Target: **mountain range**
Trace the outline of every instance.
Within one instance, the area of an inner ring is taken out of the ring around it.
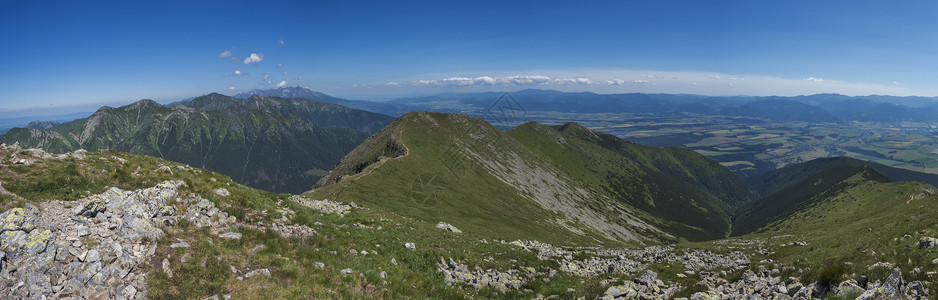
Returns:
[[[529,121],[505,131],[481,118],[455,113],[412,111],[397,118],[308,99],[253,95],[243,99],[213,93],[166,107],[146,99],[119,108],[103,107],[87,118],[60,124],[34,124],[47,129],[17,128],[0,137],[0,203],[7,209],[0,221],[10,238],[0,239],[4,272],[28,287],[0,289],[0,296],[37,297],[55,292],[86,296],[148,294],[155,298],[200,298],[235,294],[247,297],[324,298],[528,298],[540,294],[569,298],[703,298],[738,299],[757,295],[768,298],[853,298],[865,293],[871,298],[926,297],[938,275],[928,269],[938,263],[935,221],[938,216],[937,176],[846,158],[828,158],[799,163],[742,179],[717,162],[689,149],[644,146],[570,122],[552,126]],[[766,108],[797,111],[813,104],[790,100],[762,99]],[[739,100],[731,110],[755,115],[748,102]],[[53,155],[22,145],[59,153],[81,148],[92,150]],[[824,116],[824,110],[808,110],[814,116]],[[13,280],[1,279],[2,286],[14,286]],[[38,220],[36,229],[22,215]],[[297,195],[277,194],[247,186]]]
[[[342,105],[351,108],[389,115],[394,116],[400,116],[410,111],[418,110],[418,107],[397,103],[390,103],[374,101],[360,100],[349,100],[335,97],[298,86],[293,87],[285,87],[263,90],[259,89],[255,89],[245,92],[232,95],[233,98],[244,99],[248,99],[255,95],[259,96],[289,98],[300,98],[330,103]]]
[[[610,241],[636,244],[686,240],[694,241],[709,240],[751,232],[766,225],[769,216],[784,216],[800,206],[791,204],[815,196],[823,198],[838,194],[825,185],[810,189],[803,187],[805,180],[824,178],[824,183],[836,184],[853,175],[857,168],[866,169],[869,179],[885,182],[896,180],[938,182],[936,175],[905,170],[847,158],[821,159],[791,166],[744,181],[719,164],[695,152],[678,148],[662,148],[639,145],[571,123],[555,126],[547,126],[531,122],[504,132],[480,119],[457,114],[414,112],[405,115],[371,137],[345,157],[307,193],[309,197],[353,201],[404,213],[430,222],[444,215],[459,222],[460,226],[506,238],[525,236],[556,242],[559,234],[565,242],[584,241]]]
[[[271,191],[298,192],[306,190],[332,167],[339,159],[365,139],[371,131],[378,130],[394,118],[388,116],[305,99],[290,99],[256,96],[243,100],[213,93],[168,108],[150,100],[142,100],[120,108],[103,107],[87,118],[71,121],[50,129],[15,128],[0,137],[0,141],[11,144],[18,143],[25,147],[39,147],[51,152],[59,153],[81,149],[89,150],[110,149],[159,157],[224,173],[246,185]]]
[[[567,113],[617,113],[698,114],[758,118],[776,121],[827,122],[869,121],[873,122],[926,121],[938,120],[938,97],[903,97],[874,95],[853,97],[834,94],[821,94],[789,97],[775,96],[758,97],[750,96],[704,96],[700,95],[631,93],[625,94],[598,94],[587,92],[565,92],[546,90],[529,89],[509,93],[529,111],[549,111]],[[426,109],[449,112],[470,111],[478,112],[489,107],[505,93],[486,92],[482,93],[454,93],[425,96],[399,98],[390,102]]]

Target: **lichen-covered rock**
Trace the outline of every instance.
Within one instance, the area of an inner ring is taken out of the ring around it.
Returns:
[[[454,233],[462,233],[462,231],[456,228],[456,227],[444,222],[439,222],[436,226],[436,228],[447,230]]]
[[[214,193],[217,195],[222,197],[226,197],[230,195],[230,193],[227,189],[223,188],[219,188],[214,191]]]
[[[929,248],[933,247],[938,246],[938,238],[928,237],[922,237],[919,241],[919,247],[922,248]]]
[[[35,226],[33,218],[27,218],[24,208],[14,208],[0,214],[0,227],[3,232],[10,231],[21,231],[30,232]]]
[[[837,295],[842,296],[861,294],[866,291],[855,281],[851,279],[840,283],[837,287],[836,292]]]

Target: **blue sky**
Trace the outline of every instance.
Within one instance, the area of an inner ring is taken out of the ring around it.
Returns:
[[[938,3],[930,1],[592,1],[584,4],[570,1],[207,1],[0,1],[0,58],[0,117],[45,112],[77,110],[107,104],[123,104],[147,97],[164,103],[212,92],[233,93],[279,85],[298,86],[354,99],[381,99],[404,95],[443,92],[511,90],[536,88],[607,93],[643,92],[721,95],[793,95],[829,92],[853,95],[880,94],[938,96]],[[245,61],[253,52],[255,60]]]

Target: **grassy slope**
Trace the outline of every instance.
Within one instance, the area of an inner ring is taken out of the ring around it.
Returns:
[[[538,281],[525,284],[522,288],[534,290],[531,295],[516,291],[504,294],[488,289],[477,290],[460,286],[448,286],[435,266],[440,257],[451,257],[468,265],[501,270],[526,266],[543,271],[548,267],[558,269],[557,263],[537,260],[534,253],[510,245],[479,242],[483,234],[460,227],[466,233],[454,234],[434,227],[436,223],[402,216],[397,213],[377,208],[355,209],[345,217],[321,213],[285,200],[288,195],[271,193],[236,184],[227,176],[196,168],[177,168],[178,164],[157,158],[112,151],[90,152],[85,159],[46,160],[29,166],[13,165],[6,159],[0,165],[0,180],[5,188],[27,199],[0,194],[0,205],[4,210],[28,202],[36,203],[49,200],[73,201],[88,195],[103,192],[111,185],[124,189],[148,188],[163,180],[185,180],[188,186],[179,191],[181,195],[193,194],[206,198],[240,221],[267,223],[280,217],[278,202],[297,212],[292,222],[314,228],[319,234],[309,239],[285,239],[274,233],[243,228],[238,230],[244,236],[239,240],[221,239],[206,230],[182,225],[164,228],[168,235],[160,240],[155,263],[169,257],[176,277],[168,278],[158,266],[145,266],[152,271],[149,280],[150,299],[201,299],[214,294],[230,294],[238,298],[296,299],[301,298],[324,299],[424,298],[445,299],[481,298],[525,298],[537,293],[562,295],[566,298],[586,297],[595,298],[606,289],[599,282],[602,278],[582,278],[560,274],[547,282]],[[271,268],[272,278],[257,277],[241,281],[231,274],[230,268]],[[178,238],[193,244],[191,248],[168,248]],[[227,197],[216,196],[213,191],[222,186],[232,193]],[[366,256],[348,253],[350,249],[370,251]],[[342,276],[340,270],[351,267],[354,275]],[[267,248],[255,254],[249,252],[260,244]],[[416,250],[404,248],[406,242],[416,242]],[[172,171],[154,171],[161,165],[168,165]],[[0,155],[7,158],[11,153],[0,149]],[[324,270],[316,267],[317,261],[325,264]],[[179,259],[188,254],[186,263]],[[176,207],[181,214],[185,207]],[[378,274],[386,272],[386,279]]]
[[[879,172],[867,163],[841,159],[824,159],[819,162],[808,162],[779,170],[772,179],[794,178],[794,182],[783,184],[774,183],[781,188],[745,207],[735,221],[734,234],[740,238],[765,240],[773,252],[765,257],[785,265],[793,266],[805,272],[799,274],[803,281],[818,280],[822,273],[835,281],[861,278],[884,279],[893,267],[869,267],[880,262],[888,262],[904,270],[905,281],[924,280],[935,281],[938,277],[924,272],[908,273],[916,268],[930,269],[932,260],[938,258],[938,253],[932,250],[918,248],[917,242],[921,237],[938,235],[938,195],[932,195],[936,189],[927,183],[917,182],[897,182]],[[791,242],[807,242],[806,246],[795,245]]]
[[[580,244],[595,244],[600,238],[587,231],[587,235],[558,236],[557,232],[567,232],[555,220],[563,217],[545,210],[522,196],[534,196],[502,182],[487,169],[463,156],[468,153],[503,164],[517,156],[530,165],[559,174],[570,185],[567,189],[584,189],[594,194],[583,203],[613,223],[621,217],[622,211],[607,208],[611,205],[628,207],[632,215],[669,233],[691,240],[703,240],[724,237],[730,230],[731,205],[749,200],[743,182],[720,166],[691,151],[638,146],[603,134],[594,140],[583,136],[589,129],[553,128],[534,123],[525,124],[505,133],[480,120],[452,114],[411,113],[373,136],[339,163],[310,193],[313,197],[363,202],[373,206],[380,206],[428,221],[445,221],[499,238],[513,239],[524,238]],[[657,240],[672,239],[643,230],[642,235],[656,235]],[[424,187],[422,183],[433,181],[433,187]]]
[[[324,198],[363,203],[367,206],[381,207],[429,222],[445,221],[463,230],[473,231],[487,237],[510,240],[517,239],[535,239],[560,245],[577,244],[617,244],[586,228],[578,228],[585,231],[585,235],[559,235],[560,232],[569,232],[563,226],[551,221],[562,217],[522,198],[516,190],[485,171],[461,155],[452,155],[453,136],[464,136],[464,132],[478,120],[462,116],[455,118],[436,118],[440,123],[434,124],[429,121],[406,116],[376,135],[383,138],[373,140],[375,145],[383,145],[393,140],[406,148],[406,156],[384,160],[361,170],[362,174],[349,176],[339,182],[317,188],[309,193],[314,198]],[[485,123],[487,133],[479,137],[479,141],[469,147],[485,154],[487,146],[494,145],[504,151],[524,151],[522,147],[501,131]],[[365,147],[356,150],[336,167],[337,172],[357,173],[354,168],[346,168],[342,165],[358,166],[365,162],[372,162],[377,154]]]
[[[831,158],[821,158],[802,163],[791,165],[756,176],[748,177],[746,180],[756,192],[762,195],[767,195],[778,190],[783,189],[787,185],[796,183],[823,171],[833,167],[861,167],[865,166],[894,180],[901,181],[916,181],[925,182],[934,185],[938,185],[938,175],[913,171],[890,167],[881,164],[845,157],[833,157]]]
[[[593,189],[605,192],[612,198],[650,213],[652,217],[647,220],[676,235],[692,240],[705,240],[723,237],[729,232],[729,207],[719,198],[700,188],[689,186],[675,180],[653,167],[654,163],[638,147],[624,146],[606,148],[601,145],[611,145],[582,136],[596,134],[584,128],[573,130],[569,128],[580,125],[567,124],[559,130],[535,123],[527,123],[509,131],[509,134],[573,177],[581,180]],[[673,152],[662,151],[668,159],[677,159]],[[726,172],[730,177],[736,178],[733,174]],[[638,158],[634,159],[623,154]],[[681,169],[677,167],[670,170]]]
[[[938,276],[909,272],[916,268],[928,269],[933,266],[930,262],[938,257],[938,253],[933,250],[918,248],[917,241],[924,236],[934,237],[938,232],[938,195],[925,196],[935,190],[933,186],[916,182],[884,182],[868,179],[867,175],[860,171],[839,184],[844,187],[838,193],[825,195],[824,199],[803,206],[783,219],[775,220],[742,238],[768,238],[776,252],[771,257],[779,262],[807,269],[806,278],[811,278],[825,266],[843,266],[842,279],[866,277],[873,279],[883,279],[891,272],[891,267],[873,268],[868,267],[879,262],[888,262],[904,270],[905,281],[923,280],[936,281]],[[806,241],[808,246],[785,245],[794,241]]]
[[[756,231],[765,226],[789,218],[793,214],[801,210],[805,209],[843,193],[848,189],[854,186],[857,178],[865,180],[880,182],[889,182],[893,180],[868,167],[856,166],[835,166],[821,170],[817,173],[786,185],[782,188],[740,209],[740,213],[735,217],[733,234],[737,236]]]

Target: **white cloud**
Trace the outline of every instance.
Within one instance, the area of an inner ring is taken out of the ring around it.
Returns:
[[[481,77],[472,78],[462,77],[454,77],[442,79],[437,82],[441,85],[468,86],[471,85],[492,85],[495,83],[495,79],[486,75]]]
[[[895,81],[890,82],[894,85],[899,85],[899,82]]]
[[[276,84],[276,87],[283,87],[287,85],[287,82],[285,81],[281,81],[280,83]]]
[[[251,53],[249,57],[244,59],[244,64],[247,64],[260,62],[264,59],[264,55],[262,54]]]
[[[232,56],[234,54],[230,51],[224,51],[218,55],[218,58],[224,58]]]
[[[239,70],[235,70],[233,73],[225,74],[226,77],[231,76],[237,76],[246,75],[248,74]]]
[[[638,80],[633,80],[632,83],[633,85],[638,86],[652,86],[656,85],[655,83],[648,80],[645,80],[642,79]]]
[[[229,63],[236,63],[242,60],[239,59],[241,58],[235,57],[231,57],[229,61]]]
[[[283,66],[283,64],[281,63],[278,64],[274,67],[279,68]]]
[[[229,90],[235,90],[235,87],[232,86],[227,89]]]
[[[283,71],[285,72],[282,72],[283,75],[289,75],[289,72]]]
[[[278,45],[282,46],[283,45],[285,44],[285,41],[282,39],[278,41]]]
[[[263,77],[263,81],[264,79],[265,81],[269,79],[270,78],[269,74],[265,73]]]
[[[372,93],[419,92],[445,92],[456,91],[461,92],[514,90],[526,88],[536,88],[575,92],[584,91],[599,93],[630,93],[635,92],[710,95],[714,96],[741,95],[766,96],[770,95],[787,96],[806,95],[822,93],[837,93],[847,95],[859,95],[882,94],[902,96],[916,94],[902,84],[894,84],[888,81],[884,84],[873,84],[858,82],[848,82],[813,77],[787,78],[764,76],[753,74],[729,74],[709,72],[612,69],[572,69],[570,70],[540,70],[505,72],[496,72],[471,76],[460,75],[406,80],[393,80],[377,85],[360,85],[359,89],[370,87]]]
[[[510,76],[506,77],[504,81],[508,84],[517,85],[523,85],[542,84],[546,83],[550,81],[550,77],[546,76],[538,75],[534,75],[532,76]]]
[[[475,77],[454,77],[439,79],[425,79],[413,81],[405,84],[414,85],[439,86],[534,86],[557,85],[584,85],[595,84],[592,80],[586,77],[560,78],[552,78],[548,76],[540,75],[513,75],[502,77],[483,76]],[[395,82],[390,82],[386,85],[400,86],[403,83]]]
[[[594,83],[589,78],[583,77],[577,77],[575,78],[559,78],[552,80],[552,83],[560,85],[588,85]]]

